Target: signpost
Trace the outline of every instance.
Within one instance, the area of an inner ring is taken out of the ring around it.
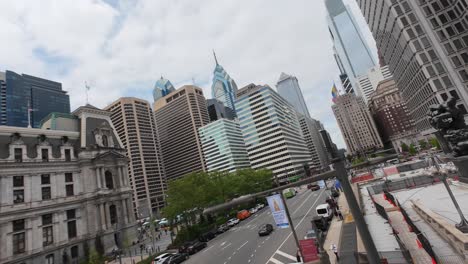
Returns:
[[[278,228],[287,228],[289,227],[289,223],[285,208],[281,194],[277,194],[267,197],[267,201],[273,217]]]

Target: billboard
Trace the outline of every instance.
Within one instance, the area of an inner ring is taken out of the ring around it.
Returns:
[[[303,256],[303,263],[312,261],[319,260],[318,252],[318,248],[317,247],[314,239],[306,239],[302,240],[299,240],[299,242]]]
[[[267,201],[273,217],[278,228],[288,228],[289,224],[284,205],[281,196],[281,194],[277,194],[267,197]]]

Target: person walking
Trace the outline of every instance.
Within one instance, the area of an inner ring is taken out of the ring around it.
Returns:
[[[337,213],[340,220],[340,221],[344,220],[343,216],[340,210],[338,209],[337,208]]]
[[[339,262],[339,258],[337,246],[333,243],[330,245],[330,250],[335,254],[337,262],[338,260]]]
[[[300,250],[298,249],[296,253],[296,258],[297,262],[301,263],[300,262],[302,261],[301,254]]]

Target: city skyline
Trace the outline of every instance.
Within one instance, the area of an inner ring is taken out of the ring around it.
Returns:
[[[212,49],[216,51],[224,66],[240,88],[252,82],[274,86],[280,73],[288,72],[299,79],[311,116],[322,121],[331,132],[339,130],[330,109],[331,102],[329,90],[334,81],[339,84],[338,69],[334,61],[327,28],[325,7],[322,1],[307,2],[303,1],[294,6],[283,3],[270,3],[266,13],[261,2],[250,2],[251,10],[242,9],[243,3],[229,4],[220,1],[216,6],[221,13],[213,12],[209,2],[202,2],[190,6],[174,5],[168,1],[162,1],[152,8],[152,3],[142,1],[128,6],[109,1],[110,5],[103,2],[92,2],[83,1],[78,9],[86,11],[73,16],[72,24],[50,29],[52,35],[39,33],[46,24],[55,24],[63,18],[47,13],[54,8],[63,9],[63,16],[72,16],[70,7],[53,7],[47,3],[37,6],[33,3],[29,6],[21,8],[5,3],[0,5],[12,11],[0,17],[5,26],[2,33],[10,35],[11,44],[0,51],[4,59],[0,69],[18,71],[62,82],[64,90],[68,91],[71,99],[71,110],[85,103],[85,80],[90,86],[89,103],[98,107],[103,107],[122,96],[132,96],[145,99],[152,98],[153,83],[162,76],[172,81],[175,87],[193,83],[202,88],[205,95],[211,95],[213,62]],[[225,25],[207,25],[205,17],[220,18],[228,13],[239,29],[245,24],[258,23],[255,28],[248,30],[234,30],[229,34],[220,33]],[[273,16],[285,16],[290,17],[287,23],[261,19]],[[341,147],[345,146],[338,131],[332,134],[333,140]],[[256,38],[256,44],[245,49],[241,40]],[[356,16],[362,15],[354,1],[347,1]],[[24,30],[17,28],[18,17],[24,17]],[[48,20],[39,24],[33,23],[38,15]],[[153,14],[154,10],[166,14],[159,19]],[[33,39],[27,43],[20,41],[29,35]],[[78,45],[77,36],[88,41]],[[66,28],[80,28],[71,34]],[[360,27],[366,26],[364,20],[360,17]],[[99,18],[99,25],[88,25]],[[295,27],[295,31],[288,32],[289,27]],[[153,23],[155,28],[144,26]],[[261,38],[255,37],[262,31]],[[260,18],[257,10],[262,10]],[[171,16],[171,24],[166,20]],[[194,17],[185,16],[186,12]],[[365,37],[370,40],[369,32]],[[319,66],[316,61],[323,62]]]

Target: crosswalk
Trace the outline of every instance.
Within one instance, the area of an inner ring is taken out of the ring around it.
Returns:
[[[293,256],[285,252],[278,250],[277,250],[273,256],[268,260],[267,264],[273,263],[274,264],[283,264],[287,263],[296,262],[297,261],[295,256]]]

